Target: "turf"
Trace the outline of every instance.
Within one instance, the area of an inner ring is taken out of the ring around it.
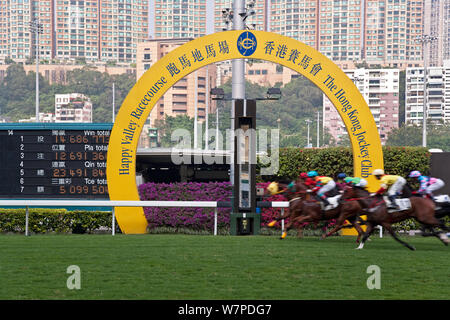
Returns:
[[[212,300],[227,299],[272,299],[276,300],[307,299],[448,299],[450,280],[450,247],[445,247],[437,238],[409,237],[403,238],[416,247],[417,251],[410,251],[389,237],[379,238],[375,236],[362,250],[355,250],[356,245],[354,237],[334,237],[321,241],[314,237],[299,239],[291,237],[281,240],[274,236],[241,236],[132,235],[39,235],[28,237],[21,235],[0,235],[0,299],[88,299],[149,299],[153,300],[170,299]],[[66,284],[68,277],[67,268],[72,265],[78,265],[81,271],[81,290],[69,290]],[[369,290],[366,283],[371,274],[367,273],[367,267],[377,265],[381,272],[381,288]]]

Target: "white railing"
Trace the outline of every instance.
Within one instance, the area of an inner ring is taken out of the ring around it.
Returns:
[[[214,208],[214,235],[217,236],[217,208],[222,207],[229,207],[229,205],[220,205],[225,202],[207,201],[138,201],[116,200],[0,200],[0,207],[4,206],[15,207],[25,207],[26,211],[25,222],[25,235],[28,236],[29,232],[28,224],[29,220],[29,207],[111,207],[112,215],[112,235],[115,235],[115,216],[114,207],[185,207],[208,208]],[[284,212],[284,208],[289,208],[289,202],[279,201],[281,202],[270,202],[270,207],[277,208],[281,208],[282,215]],[[282,232],[284,229],[284,218],[282,221]]]

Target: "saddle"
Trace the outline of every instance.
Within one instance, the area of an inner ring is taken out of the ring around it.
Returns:
[[[339,200],[342,196],[341,194],[335,195],[337,196],[327,198],[327,199],[330,204],[327,206],[326,207],[322,200],[321,202],[320,200],[321,209],[324,211],[327,211],[333,209],[335,209],[339,204]]]
[[[387,196],[383,196],[384,200],[386,203],[388,207],[388,212],[396,212],[410,209],[411,207],[411,202],[409,198],[405,198],[395,199],[395,200],[396,205],[397,203],[398,209],[393,208],[389,208],[390,204],[391,206],[391,201],[389,200]]]

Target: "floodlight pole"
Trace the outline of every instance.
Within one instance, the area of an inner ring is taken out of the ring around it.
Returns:
[[[237,99],[241,99],[245,100],[245,59],[233,59],[232,62],[232,95],[231,118],[231,129],[230,154],[230,181],[233,186],[234,183],[234,130],[235,102]],[[234,0],[233,5],[233,30],[245,30],[245,24],[243,19],[245,12],[245,0]]]
[[[320,111],[317,111],[317,148],[319,148],[320,142],[319,132],[320,122]]]
[[[42,28],[42,24],[39,23],[39,19],[35,19],[30,22],[30,32],[34,32],[35,34],[35,44],[36,50],[35,48],[36,64],[36,100],[35,105],[36,111],[35,109],[36,115],[36,122],[40,122],[39,115],[39,34],[43,32]]]
[[[209,148],[208,144],[209,142],[209,135],[208,131],[209,127],[209,123],[208,119],[209,113],[209,94],[210,90],[209,85],[209,68],[207,65],[206,70],[206,86],[205,84],[206,90],[206,99],[205,104],[206,102],[205,109],[205,150],[208,150]]]
[[[310,126],[311,120],[307,119],[305,120],[307,123],[307,148],[311,147],[310,146]]]
[[[428,35],[423,35],[416,38],[417,41],[421,43],[422,47],[423,57],[424,72],[423,95],[423,122],[422,145],[423,147],[427,147],[427,122],[426,124],[427,118],[427,56],[428,54],[427,49],[427,45],[433,41],[437,40],[437,37]]]

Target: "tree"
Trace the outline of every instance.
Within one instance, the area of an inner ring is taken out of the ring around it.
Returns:
[[[423,133],[422,126],[416,125],[404,125],[396,129],[394,129],[389,133],[386,145],[391,146],[421,146]],[[441,123],[427,123],[427,148],[436,148],[441,149],[444,151],[450,151],[450,125]]]
[[[398,128],[393,129],[389,132],[387,142],[386,140],[386,145],[391,146],[422,146],[422,127],[415,125],[403,125]]]
[[[183,129],[188,131],[190,135],[191,139],[191,147],[193,142],[193,137],[194,119],[189,117],[188,115],[178,115],[174,117],[166,115],[165,114],[165,118],[160,120],[155,120],[155,126],[158,130],[160,141],[161,147],[171,147],[176,146],[177,142],[171,142],[172,133],[177,129]]]
[[[93,122],[111,122],[112,118],[112,83],[115,83],[116,92],[115,93],[117,110],[119,109],[125,97],[133,86],[136,80],[134,74],[111,75],[97,71],[95,67],[86,65],[81,69],[76,69],[67,73],[67,85],[59,84],[55,83],[51,85],[40,74],[39,83],[40,87],[39,98],[41,112],[54,112],[55,104],[55,94],[74,93],[80,93],[85,95],[90,98],[93,104]],[[34,116],[35,112],[35,72],[29,72],[27,75],[22,65],[17,64],[13,64],[8,67],[5,79],[0,85],[0,103],[2,116],[8,116],[13,121]]]

